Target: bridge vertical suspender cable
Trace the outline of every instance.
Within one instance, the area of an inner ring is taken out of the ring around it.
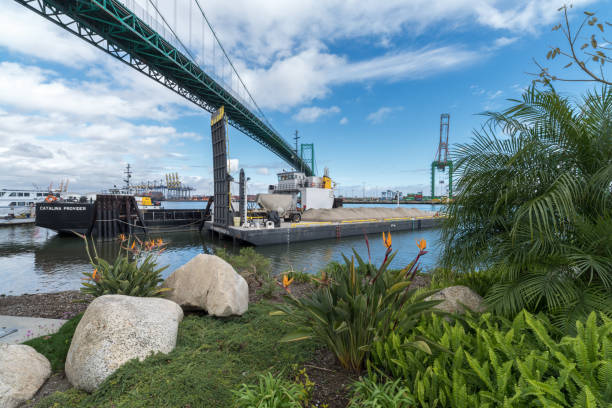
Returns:
[[[228,55],[225,49],[219,39],[214,29],[210,23],[203,10],[198,0],[193,0],[196,4],[202,16],[206,22],[212,33],[215,39],[219,45],[223,53],[235,74],[237,78],[242,85],[248,96],[260,114],[269,126],[271,126],[267,119],[251,94],[246,85],[237,71],[234,65]]]

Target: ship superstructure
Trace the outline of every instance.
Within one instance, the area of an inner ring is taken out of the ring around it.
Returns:
[[[278,173],[278,185],[269,185],[268,194],[289,194],[293,196],[295,206],[303,210],[310,209],[323,209],[332,208],[334,203],[334,194],[331,180],[327,167],[323,177],[311,176],[306,176],[304,172],[295,171]]]

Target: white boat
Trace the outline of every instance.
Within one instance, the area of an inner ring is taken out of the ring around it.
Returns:
[[[14,216],[15,217],[34,216],[34,210],[36,203],[45,201],[49,195],[59,200],[59,193],[51,193],[47,190],[3,189],[0,192],[0,217]]]

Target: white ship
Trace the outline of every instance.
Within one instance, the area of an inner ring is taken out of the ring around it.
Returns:
[[[59,193],[51,193],[47,190],[3,189],[0,192],[0,217],[15,216],[13,217],[33,216],[36,203],[44,201],[51,195],[55,199],[59,199]]]

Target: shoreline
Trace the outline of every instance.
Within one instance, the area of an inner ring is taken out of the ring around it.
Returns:
[[[77,290],[64,291],[33,294],[11,295],[0,294],[0,315],[57,319],[69,319],[84,311],[94,298]],[[263,300],[271,302],[281,302],[283,293],[280,289],[270,298],[263,297],[259,291],[262,285],[255,280],[246,278],[249,288],[249,304],[254,304]],[[294,294],[301,297],[313,291],[315,287],[310,283],[301,283],[296,282],[291,286]],[[430,276],[416,275],[414,285],[419,288],[428,286],[431,280]]]
[[[62,319],[67,320],[84,311],[93,299],[93,297],[84,294],[77,290],[64,291],[46,293],[15,295],[0,295],[0,315],[57,319]]]

